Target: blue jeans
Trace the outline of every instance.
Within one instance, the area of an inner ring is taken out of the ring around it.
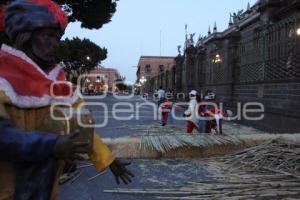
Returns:
[[[207,120],[201,119],[200,119],[198,123],[199,131],[199,133],[207,133],[207,127],[206,129],[207,124]]]

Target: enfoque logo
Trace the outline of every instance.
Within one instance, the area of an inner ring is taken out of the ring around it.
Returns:
[[[201,102],[195,105],[192,105],[188,102],[179,102],[173,103],[171,109],[163,109],[158,102],[161,100],[154,93],[151,101],[133,102],[127,100],[134,99],[134,89],[127,95],[123,96],[117,95],[113,92],[112,98],[118,101],[106,103],[104,99],[109,96],[108,95],[107,91],[100,95],[84,95],[82,92],[82,83],[86,79],[86,75],[80,75],[76,89],[81,92],[80,97],[88,101],[81,103],[75,110],[72,104],[66,103],[55,103],[51,105],[51,116],[53,120],[69,120],[76,115],[78,126],[90,128],[88,127],[102,128],[107,126],[109,120],[124,121],[140,120],[145,118],[144,111],[147,110],[147,120],[162,120],[162,112],[168,112],[171,118],[179,121],[184,120],[214,120],[218,114],[218,116],[225,120],[239,120],[258,121],[264,119],[265,106],[259,102],[247,102],[245,103],[237,102],[234,108],[233,107],[234,113],[230,110],[224,110],[224,103],[206,102]],[[58,99],[70,98],[71,94],[64,97],[55,95],[54,89],[56,84],[64,84],[69,87],[69,91],[73,91],[74,86],[67,81],[60,81],[58,82],[54,82],[51,86],[51,95]],[[95,124],[86,123],[82,118],[82,114],[86,114],[87,109],[91,112],[96,120]],[[184,93],[179,93],[175,94],[171,93],[166,93],[166,99],[172,100],[175,96],[177,100],[182,100],[186,97]],[[65,117],[55,116],[55,112],[53,110],[63,108],[67,114]],[[183,115],[186,110],[190,110],[189,116]],[[99,74],[88,75],[91,77],[98,78]],[[115,87],[120,82],[115,82],[113,87]],[[203,110],[207,114],[203,115]]]

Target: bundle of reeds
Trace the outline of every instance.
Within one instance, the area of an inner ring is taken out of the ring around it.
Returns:
[[[226,164],[231,164],[228,166],[228,170],[234,170],[237,168],[244,168],[251,167],[257,171],[266,170],[283,174],[290,175],[300,178],[300,145],[294,144],[288,144],[281,142],[278,140],[274,140],[257,146],[252,147],[243,151],[230,155],[229,159],[226,162]],[[227,159],[226,157],[223,159]]]
[[[208,176],[204,179],[198,180],[192,180],[184,184],[180,187],[174,187],[151,189],[121,189],[105,190],[104,192],[123,194],[140,195],[148,195],[156,199],[185,200],[203,200],[220,199],[224,200],[265,199],[271,199],[275,200],[284,199],[299,199],[300,195],[300,145],[296,144],[289,144],[276,140],[249,148],[237,153],[225,156],[210,159],[205,161],[213,166],[217,166],[221,173],[212,176]]]
[[[142,135],[141,138],[141,143],[140,145],[142,149],[153,150],[163,153],[165,153],[169,151],[177,148],[186,147],[205,147],[213,145],[230,144],[234,144],[238,145],[242,142],[239,138],[238,136],[224,135],[197,134],[191,135],[179,133],[175,134],[174,133],[170,134],[154,134]]]
[[[277,181],[269,180],[264,180],[263,182],[259,182],[253,179],[255,181],[251,181],[241,180],[240,181],[234,180],[222,180],[218,179],[214,180],[201,180],[193,182],[189,182],[186,186],[177,188],[151,189],[123,189],[105,190],[104,192],[112,193],[138,195],[145,195],[152,196],[156,199],[183,200],[210,200],[214,199],[227,200],[260,199],[298,199],[300,194],[300,183],[288,178],[284,180],[278,180],[278,175],[270,175],[268,176],[274,179],[277,179]],[[250,178],[256,178],[254,176]]]

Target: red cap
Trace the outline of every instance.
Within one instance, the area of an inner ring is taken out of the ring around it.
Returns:
[[[66,14],[61,8],[61,7],[52,1],[50,0],[27,0],[28,2],[37,4],[42,6],[48,9],[48,11],[52,13],[56,21],[59,22],[60,25],[63,30],[67,27],[68,23],[68,18]]]
[[[58,26],[63,32],[68,24],[68,18],[66,14],[59,5],[54,2],[50,0],[16,0],[5,6],[3,4],[0,8],[0,31],[5,31],[10,38],[14,38],[18,32],[35,30],[37,28],[49,27]]]

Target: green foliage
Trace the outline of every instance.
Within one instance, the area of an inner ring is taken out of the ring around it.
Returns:
[[[69,15],[70,21],[80,21],[81,23],[81,27],[91,29],[97,29],[101,28],[103,24],[110,22],[111,18],[115,12],[117,4],[114,0],[54,0],[61,5],[62,5],[65,10]]]
[[[117,82],[116,86],[118,90],[119,91],[123,91],[127,90],[127,85],[124,83],[120,83],[122,82],[118,83]]]
[[[117,4],[115,0],[53,0],[63,7],[64,10],[68,13],[70,21],[81,21],[81,27],[91,29],[98,29],[102,27],[106,23],[110,22],[111,18],[115,12]],[[0,44],[4,43],[11,44],[5,33],[0,32]],[[5,4],[13,0],[1,0],[0,4]]]
[[[80,21],[81,23],[81,27],[91,29],[98,29],[102,27],[106,23],[110,22],[111,18],[115,12],[116,11],[116,7],[117,5],[115,0],[53,0],[63,7],[64,10],[68,13],[70,21],[74,22],[75,21]],[[8,2],[10,2],[13,0],[1,0],[0,4],[4,4]]]
[[[84,39],[82,40],[77,37],[70,40],[68,38],[61,42],[60,46],[58,49],[58,55],[61,60],[66,64],[66,70],[68,71],[72,69],[79,70],[79,69],[84,70],[91,70],[99,64],[100,64],[102,60],[106,59],[107,55],[107,50],[106,48],[102,48],[97,45],[89,40],[90,39]]]
[[[116,81],[116,86],[118,90],[119,91],[123,91],[121,92],[126,91],[130,91],[128,92],[132,91],[132,86],[125,83],[126,77],[124,76],[120,76]]]

